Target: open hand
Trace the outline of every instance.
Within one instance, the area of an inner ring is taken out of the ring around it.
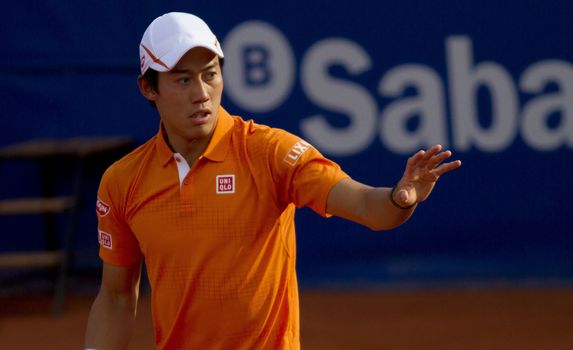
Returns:
[[[440,176],[461,166],[461,161],[457,160],[452,162],[444,163],[442,162],[452,155],[451,151],[442,151],[442,145],[436,145],[426,150],[421,150],[408,159],[405,171],[402,177],[396,186],[393,192],[393,200],[400,206],[405,208],[421,202],[428,198]]]

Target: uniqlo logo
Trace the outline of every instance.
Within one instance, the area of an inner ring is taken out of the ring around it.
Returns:
[[[235,193],[235,175],[230,174],[232,175],[220,175],[216,176],[216,193],[219,194],[228,194]]]
[[[298,160],[311,146],[310,144],[302,140],[300,140],[291,148],[287,154],[284,159],[285,162],[292,166],[294,166]]]
[[[98,198],[96,204],[96,211],[99,216],[102,217],[106,216],[109,212],[110,210],[110,206],[105,203]]]
[[[112,238],[111,234],[105,232],[100,230],[98,230],[98,240],[100,245],[108,249],[112,249]]]

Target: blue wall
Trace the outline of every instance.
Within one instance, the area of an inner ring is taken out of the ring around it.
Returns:
[[[0,146],[35,137],[60,137],[80,135],[133,135],[140,144],[155,133],[159,118],[139,94],[135,82],[138,72],[138,43],[149,21],[167,11],[188,11],[203,17],[220,39],[226,54],[224,106],[232,113],[299,134],[338,163],[357,180],[373,185],[390,186],[399,179],[408,155],[437,141],[449,147],[464,164],[458,172],[444,176],[430,199],[421,205],[410,222],[390,233],[376,233],[337,218],[325,220],[304,209],[298,215],[299,270],[304,283],[347,281],[375,282],[392,280],[534,278],[573,278],[571,223],[573,187],[569,185],[572,172],[573,124],[573,31],[570,26],[573,10],[571,1],[413,1],[379,2],[326,1],[274,3],[267,1],[242,1],[240,7],[229,1],[170,1],[168,6],[158,1],[13,2],[5,9],[0,28],[0,97],[2,108]],[[77,243],[94,261],[97,247],[93,209],[87,205]],[[13,190],[0,189],[2,199],[34,176],[1,172],[2,181]],[[11,247],[27,241],[22,234],[4,236],[3,246]]]

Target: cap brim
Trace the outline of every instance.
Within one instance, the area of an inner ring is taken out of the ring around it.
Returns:
[[[211,43],[207,43],[194,41],[192,42],[182,43],[179,48],[168,53],[157,60],[152,62],[149,67],[157,71],[162,72],[170,71],[188,51],[194,48],[198,47],[202,47],[207,49],[211,51],[221,58],[225,57],[219,45],[214,45]]]

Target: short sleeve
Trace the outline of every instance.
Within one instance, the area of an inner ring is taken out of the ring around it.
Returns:
[[[131,265],[141,260],[142,256],[138,241],[126,222],[124,211],[124,205],[125,201],[123,193],[120,188],[114,166],[112,165],[104,174],[100,183],[96,205],[96,211],[98,218],[98,239],[100,246],[99,255],[103,261],[112,265],[121,266],[126,266]]]
[[[327,217],[332,216],[326,212],[326,206],[329,193],[333,186],[341,180],[349,177],[336,163],[326,158],[315,148],[311,144],[296,136],[280,129],[272,129],[268,141],[268,148],[267,155],[273,178],[278,187],[277,191],[282,199],[299,207],[307,206],[320,215]]]

